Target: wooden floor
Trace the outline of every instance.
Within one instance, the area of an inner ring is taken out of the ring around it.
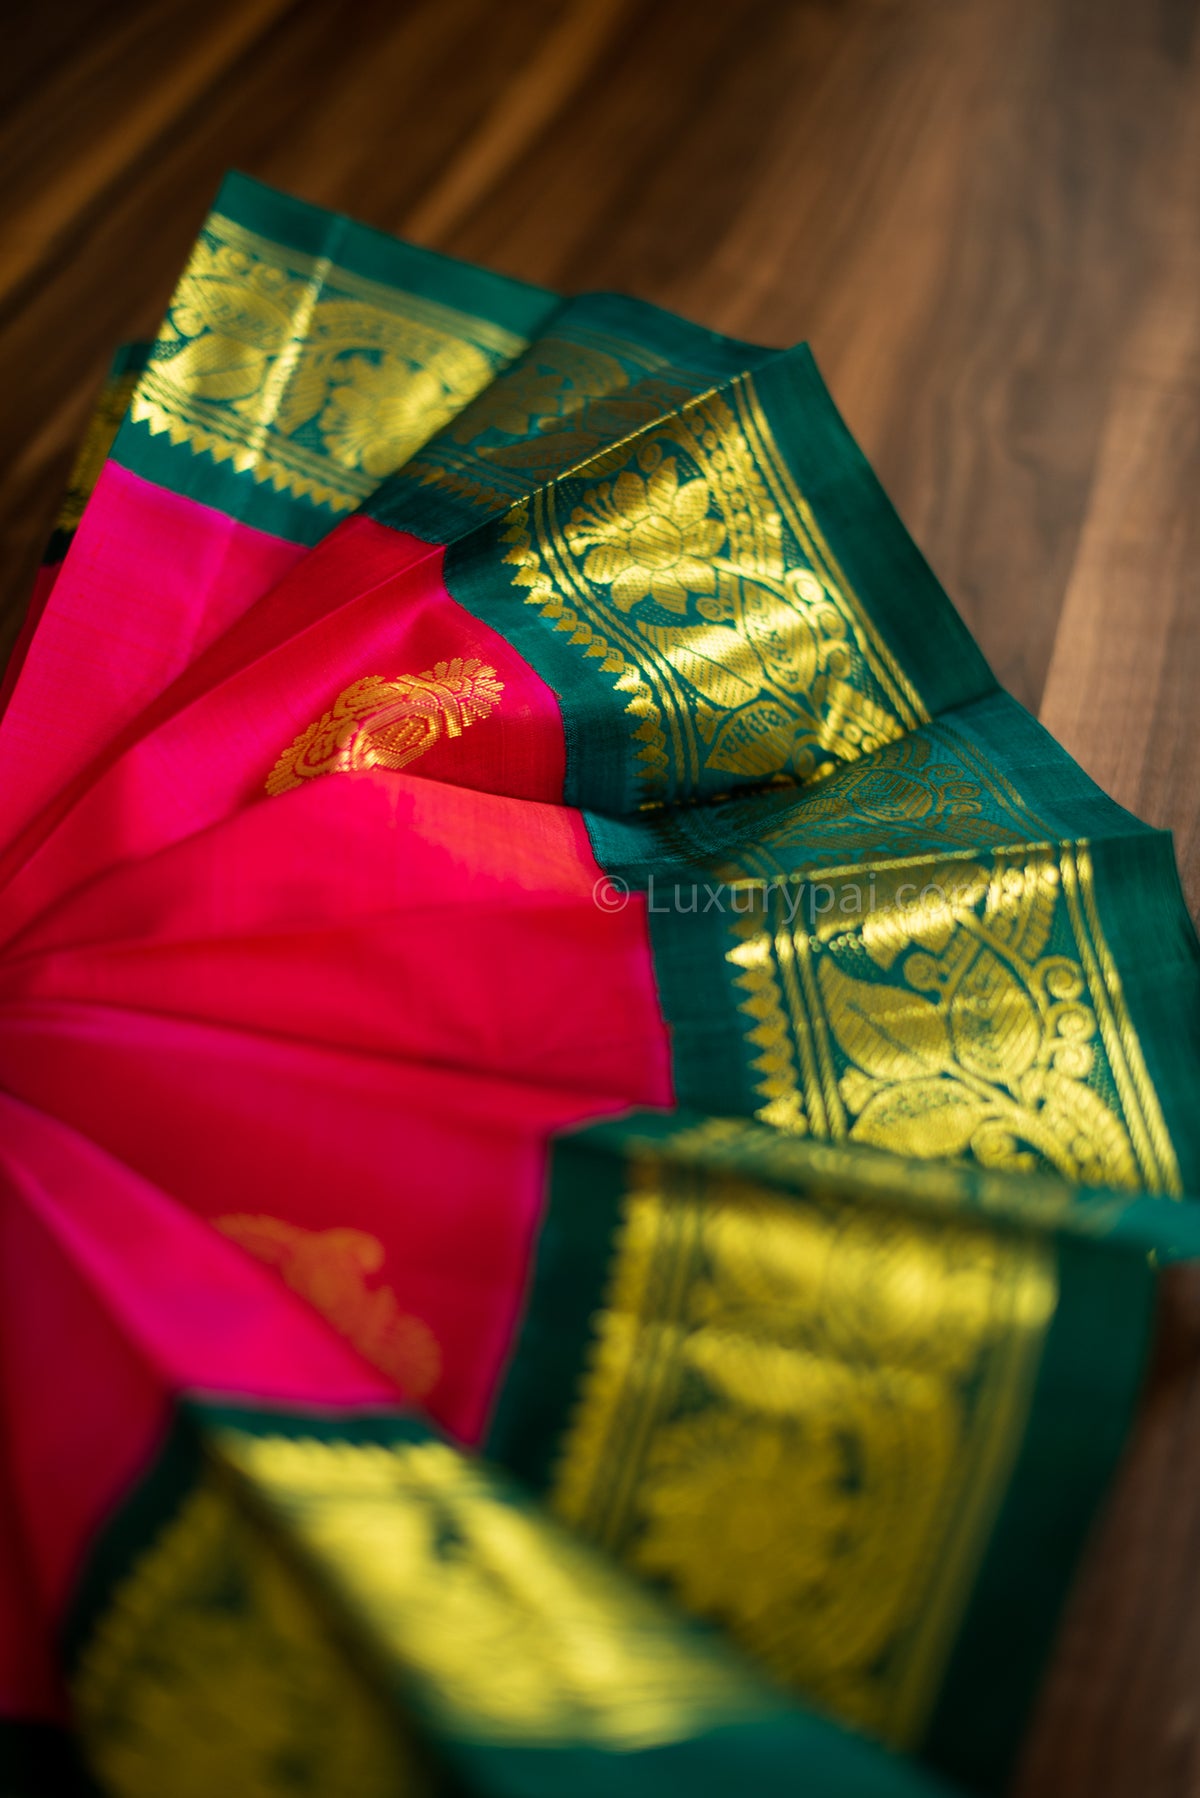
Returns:
[[[854,431],[1004,680],[1118,800],[1173,831],[1193,909],[1200,900],[1200,353],[1200,0],[408,0],[117,0],[54,0],[6,20],[0,92],[0,605],[14,618],[49,526],[74,441],[114,343],[152,332],[222,170],[231,165],[440,248],[560,288],[623,287],[727,331],[777,344],[808,338]],[[1091,1555],[1019,1782],[1026,1798],[1143,1798],[1200,1792],[1200,1286],[1178,1282],[1164,1323],[1162,1363],[1116,1501]]]

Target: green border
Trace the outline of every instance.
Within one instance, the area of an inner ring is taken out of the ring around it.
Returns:
[[[1054,1245],[1060,1297],[1043,1347],[1023,1439],[920,1747],[936,1768],[985,1792],[999,1789],[1009,1776],[1074,1572],[1131,1426],[1144,1376],[1152,1330],[1156,1274],[1147,1238],[1169,1241],[1175,1203],[1092,1193],[1047,1222],[997,1209],[1007,1188],[1015,1199],[1025,1182],[963,1169],[965,1201],[943,1214],[976,1217],[981,1228],[1044,1238]],[[633,1113],[558,1139],[553,1158],[551,1193],[525,1309],[488,1432],[487,1452],[540,1492],[549,1488],[575,1404],[611,1269],[631,1147],[644,1142],[668,1158],[681,1120],[668,1113]],[[710,1165],[784,1191],[827,1188],[845,1199],[854,1196],[852,1171],[827,1177],[799,1165],[792,1176],[734,1148],[721,1158],[684,1153],[679,1165]],[[906,1208],[903,1170],[896,1158],[860,1150],[858,1157],[898,1171],[894,1200],[876,1194],[868,1201]],[[1183,1231],[1184,1253],[1194,1256],[1200,1245],[1195,1228]]]
[[[1011,829],[1018,824],[1028,843],[1060,842],[1109,835],[1151,835],[1153,830],[1108,797],[1017,700],[1000,688],[920,725],[907,736],[923,736],[936,752],[961,760],[969,777],[983,781],[979,760],[989,762],[1000,788],[993,815],[1010,833],[1004,842],[989,840],[993,819],[985,814],[977,820],[978,839],[969,853],[980,854],[1011,846]],[[758,847],[760,826],[771,828],[792,814],[801,819],[810,797],[820,796],[824,782],[802,787],[776,786],[736,795],[733,805],[676,806],[621,819],[590,811],[584,814],[594,854],[606,871],[645,891],[652,874],[657,885],[672,878],[713,878],[713,867],[743,860]],[[813,848],[799,842],[793,852],[772,852],[772,858],[799,876],[818,875],[825,869],[873,864],[859,843],[842,847],[832,833]],[[925,844],[903,850],[906,858],[940,860],[964,850],[948,850],[936,819],[928,825]],[[888,854],[883,826],[878,854]],[[913,824],[905,842],[917,834]]]
[[[230,170],[222,180],[211,210],[267,238],[308,255],[325,258],[360,276],[428,298],[486,320],[527,340],[559,299],[553,291],[470,264],[404,240],[271,187],[240,171]]]
[[[1131,1025],[1137,1035],[1150,1083],[1154,1087],[1179,1164],[1183,1192],[1200,1197],[1200,1096],[1195,1073],[1200,1063],[1200,942],[1183,894],[1171,833],[1142,826],[1135,832],[1090,843],[1096,910],[1120,979]]]
[[[931,715],[997,691],[996,680],[966,627],[912,539],[838,414],[807,346],[779,353],[714,390],[735,400],[738,388],[758,401],[776,446],[859,602]],[[566,748],[565,803],[613,815],[627,814],[640,808],[635,742],[622,700],[607,677],[530,605],[505,568],[505,514],[449,546],[443,578],[450,594],[470,611],[501,632],[560,698]],[[564,478],[587,480],[587,463]],[[751,784],[728,779],[727,789]]]
[[[328,1408],[280,1407],[223,1396],[211,1398],[197,1395],[179,1402],[146,1468],[97,1535],[75,1588],[62,1631],[63,1653],[68,1668],[73,1668],[116,1586],[121,1584],[200,1478],[205,1460],[203,1432],[206,1428],[228,1426],[254,1432],[378,1443],[425,1439],[434,1433],[412,1416],[384,1410],[341,1411]]]
[[[600,1309],[609,1281],[626,1178],[626,1161],[610,1147],[614,1125],[610,1121],[556,1137],[552,1150],[547,1202],[535,1249],[524,1308],[483,1440],[483,1452],[541,1493],[551,1484],[562,1435],[570,1419],[594,1330],[594,1314]],[[669,1126],[652,1114],[630,1113],[628,1127],[666,1133]]]
[[[968,629],[908,531],[840,415],[806,344],[776,359],[754,377],[753,388],[772,431],[775,444],[862,605],[932,715],[983,695],[997,686],[996,679]]]
[[[474,1742],[450,1734],[429,1711],[418,1682],[410,1692],[403,1668],[382,1663],[376,1689],[386,1704],[410,1718],[435,1752],[434,1790],[479,1798],[558,1798],[566,1790],[582,1798],[611,1798],[616,1779],[625,1798],[726,1798],[733,1778],[755,1790],[788,1798],[800,1770],[829,1798],[938,1798],[945,1790],[914,1766],[794,1703],[763,1682],[761,1713],[743,1722],[733,1722],[654,1748],[616,1750],[586,1743],[525,1748]],[[388,1443],[437,1437],[416,1419],[394,1412],[340,1413],[277,1408],[198,1398],[184,1403],[161,1458],[115,1520],[129,1542],[136,1529],[143,1550],[198,1474],[201,1432],[227,1426],[252,1432]],[[313,1596],[340,1608],[344,1601],[306,1551],[300,1550],[293,1565]],[[714,1640],[712,1632],[681,1616],[678,1627],[683,1638]],[[279,1527],[268,1504],[259,1510],[251,1482],[244,1495],[266,1528]],[[62,1788],[62,1798],[91,1798],[88,1786]],[[743,1665],[740,1655],[721,1646],[733,1667]],[[36,1787],[27,1798],[43,1798],[43,1788]],[[353,1625],[353,1611],[342,1615],[343,1624]],[[373,1678],[364,1663],[362,1678]]]
[[[210,452],[172,443],[165,433],[155,434],[146,423],[126,417],[115,443],[111,458],[127,471],[183,499],[206,506],[250,528],[307,547],[313,547],[351,513],[318,502],[304,495],[282,492],[269,481],[235,471],[229,462],[216,460]]]
[[[1060,1239],[1058,1244],[1059,1302],[1045,1343],[1022,1445],[942,1682],[938,1702],[924,1736],[924,1752],[939,1769],[981,1791],[1000,1791],[1008,1781],[1079,1559],[1109,1486],[1132,1422],[1143,1381],[1153,1324],[1156,1274],[1144,1256],[1113,1251],[1111,1243]]]
[[[514,352],[539,327],[559,301],[554,293],[428,250],[283,193],[236,171],[223,179],[206,226],[214,216],[226,218],[288,250],[346,270],[396,291],[430,300],[512,335]],[[179,444],[126,416],[113,447],[112,458],[135,475],[267,533],[308,547],[314,546],[351,512],[278,487],[204,451]]]
[[[601,292],[566,299],[544,322],[521,356],[496,378],[545,362],[547,340],[557,343],[564,340],[600,350],[625,364],[629,378],[627,392],[645,382],[664,381],[698,392],[773,359],[780,352],[724,336],[632,296]],[[467,499],[424,478],[437,465],[437,436],[413,458],[417,467],[403,466],[362,503],[360,510],[391,529],[410,532],[429,542],[449,544],[486,522],[490,509],[480,501]],[[475,458],[466,446],[451,462],[456,475]],[[477,453],[480,472],[485,481],[493,467],[486,448]]]

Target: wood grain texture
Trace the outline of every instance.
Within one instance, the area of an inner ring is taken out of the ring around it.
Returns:
[[[1121,801],[1176,832],[1187,893],[1200,905],[1200,521],[1200,0],[620,0],[139,0],[59,0],[8,21],[0,89],[0,616],[14,629],[81,428],[114,343],[152,332],[222,171],[232,165],[383,226],[551,286],[625,288],[730,332],[778,344],[809,338],[851,426],[1005,682]],[[1088,1555],[1017,1781],[1025,1798],[1181,1798],[1200,1793],[1200,1275],[1170,1281],[1158,1362],[1115,1497]]]

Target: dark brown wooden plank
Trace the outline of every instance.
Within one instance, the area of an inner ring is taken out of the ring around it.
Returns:
[[[1153,269],[1111,385],[1081,537],[1069,580],[1041,710],[1043,721],[1110,793],[1141,817],[1174,830],[1181,871],[1193,912],[1200,912],[1200,724],[1195,713],[1200,686],[1200,161],[1200,69],[1191,70],[1191,103],[1177,119],[1174,141],[1155,188],[1145,194],[1143,228]]]
[[[346,207],[384,227],[398,224],[528,57],[529,45],[556,16],[555,0],[527,0],[498,12],[484,0],[433,0],[399,9],[392,0],[357,0],[352,31],[342,10],[318,0],[300,1],[151,145],[47,244],[40,268],[22,303],[0,325],[0,378],[7,401],[0,411],[0,655],[16,628],[78,436],[115,343],[153,331],[223,171],[237,165],[324,204]],[[106,131],[125,105],[123,73],[95,43],[82,43],[79,60],[106,73],[78,114],[66,113],[44,168],[50,182],[58,176],[64,141],[85,162],[94,131]],[[173,32],[162,33],[162,5],[147,10],[146,34],[126,39],[139,81],[148,81],[188,53],[197,20],[212,13],[174,0]],[[462,72],[464,42],[488,41],[488,56]],[[13,188],[0,161],[0,241]],[[23,206],[38,191],[39,167],[22,165]],[[54,81],[73,92],[70,70],[55,64]]]

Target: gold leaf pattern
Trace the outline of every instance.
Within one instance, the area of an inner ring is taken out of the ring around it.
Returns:
[[[275,763],[265,789],[272,796],[302,785],[304,780],[333,772],[351,772],[373,767],[400,770],[432,748],[444,736],[454,740],[473,724],[488,717],[501,700],[504,689],[495,669],[474,658],[451,658],[419,676],[365,677],[344,690],[327,713],[301,733]]]
[[[278,1268],[289,1286],[312,1305],[370,1361],[395,1380],[409,1399],[423,1399],[436,1385],[441,1373],[441,1350],[431,1330],[421,1319],[402,1311],[389,1285],[368,1286],[367,1276],[381,1272],[386,1257],[382,1242],[365,1232],[343,1226],[314,1232],[270,1216],[235,1214],[214,1219],[216,1228],[261,1260]]]
[[[831,897],[820,919],[806,927],[802,908],[788,911],[778,890],[770,898],[767,919],[747,915],[731,923],[737,941],[728,952],[759,1092],[761,1119],[782,1122],[789,1107],[800,1128],[820,1137],[845,1138],[917,1157],[968,1156],[984,1166],[1015,1171],[1044,1170],[1088,1185],[1180,1191],[1177,1164],[1096,915],[1086,845],[998,851],[989,859],[865,866],[824,876]],[[871,904],[862,917],[848,916],[836,896],[841,885],[858,894],[870,883]],[[772,1043],[772,1068],[762,1066],[763,1042]]]
[[[631,1167],[606,1301],[595,1322],[594,1352],[560,1456],[552,1503],[586,1535],[666,1586],[688,1609],[725,1625],[772,1673],[845,1718],[904,1746],[921,1732],[1022,1433],[1041,1347],[1058,1296],[1052,1250],[952,1213],[924,1217],[825,1196],[788,1197],[726,1172],[657,1159],[649,1148]]]
[[[217,214],[209,219],[172,301],[168,316],[131,402],[132,419],[275,487],[341,510],[350,510],[468,404],[523,346],[522,338],[427,298],[385,286],[262,237]]]

